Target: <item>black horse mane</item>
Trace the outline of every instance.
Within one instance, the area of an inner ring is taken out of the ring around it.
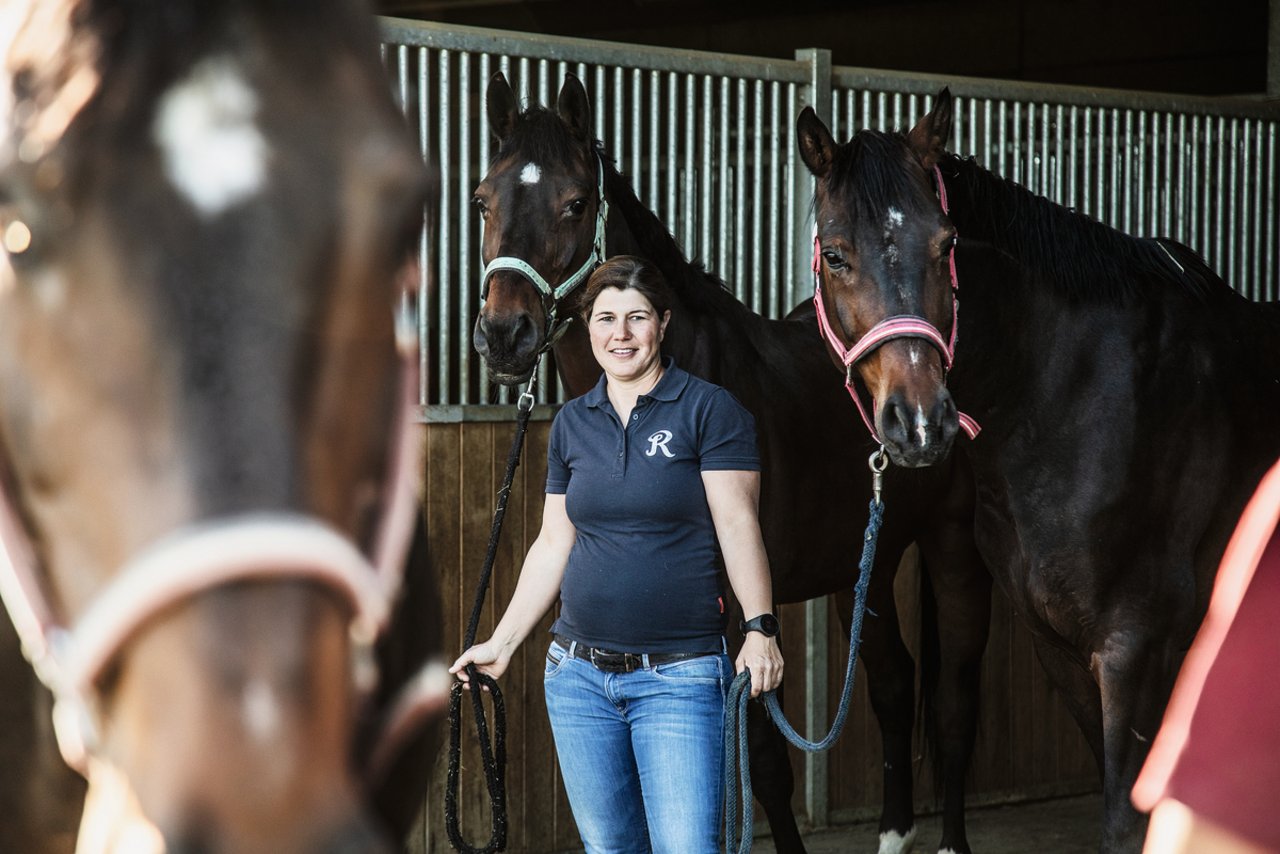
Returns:
[[[664,223],[639,199],[627,177],[617,170],[613,159],[604,153],[602,143],[596,142],[596,150],[606,166],[606,187],[610,192],[612,209],[626,218],[636,242],[645,248],[646,256],[662,270],[672,288],[688,310],[700,313],[721,312],[731,305],[741,305],[719,276],[707,270],[703,262],[689,259]]]
[[[1168,238],[1137,238],[1124,233],[1071,208],[1067,208],[987,170],[971,159],[947,154],[940,166],[952,198],[952,216],[972,224],[968,230],[1016,258],[1021,264],[1055,285],[1069,298],[1118,299],[1143,292],[1145,288],[1177,285],[1198,299],[1234,293],[1191,248]],[[965,240],[966,229],[961,227],[960,239]]]

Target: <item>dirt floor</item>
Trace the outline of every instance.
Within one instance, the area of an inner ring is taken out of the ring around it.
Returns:
[[[972,808],[967,813],[968,838],[975,854],[1094,854],[1098,847],[1101,795],[1093,794],[1009,806]],[[809,854],[859,854],[878,851],[878,835],[875,823],[865,823],[806,834],[805,841]],[[914,849],[917,854],[933,854],[941,835],[940,816],[929,816],[921,819]],[[753,846],[753,854],[774,854],[775,850],[771,840],[762,837]]]

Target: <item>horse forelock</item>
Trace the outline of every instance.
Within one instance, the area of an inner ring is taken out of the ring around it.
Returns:
[[[721,277],[706,269],[701,261],[688,258],[666,225],[639,198],[627,177],[615,168],[613,161],[601,154],[605,162],[605,180],[613,211],[624,220],[641,254],[653,262],[663,273],[685,310],[701,314],[723,311],[732,304],[740,305]]]
[[[518,115],[510,134],[500,145],[491,158],[490,169],[509,158],[520,159],[520,167],[527,163],[535,163],[544,173],[557,164],[577,164],[580,168],[592,165],[589,161],[590,150],[580,140],[575,139],[559,115],[545,107],[531,106]]]
[[[903,135],[863,130],[854,135],[850,142],[838,147],[826,185],[831,201],[850,216],[853,221],[878,223],[893,211],[914,210],[923,207],[922,202],[930,198],[924,189]]]

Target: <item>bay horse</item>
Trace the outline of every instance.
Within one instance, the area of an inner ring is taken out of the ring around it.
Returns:
[[[423,739],[398,763],[379,729],[390,723],[397,741],[413,722],[388,707],[438,637],[438,592],[428,574],[400,575],[418,514],[413,339],[402,294],[413,274],[403,261],[417,245],[430,178],[391,98],[370,11],[351,2],[140,2],[136,0],[10,0],[0,14],[0,591],[14,624],[1,630],[0,851],[20,851],[381,852],[411,821],[422,791],[394,781],[400,763],[431,749]],[[90,784],[77,844],[74,814],[85,791],[69,772],[52,768],[50,723],[37,716],[52,698],[58,747]],[[419,716],[440,709],[448,690],[442,667],[434,684],[424,672],[425,705],[402,707]],[[14,667],[19,641],[35,672]]]
[[[554,329],[556,322],[579,314],[578,291],[564,283],[582,279],[605,254],[637,254],[655,263],[672,286],[676,300],[662,349],[688,371],[728,388],[755,416],[763,465],[761,519],[777,603],[799,602],[837,592],[842,621],[848,629],[856,568],[872,490],[866,461],[878,445],[857,435],[857,413],[844,392],[832,386],[812,310],[779,322],[758,316],[737,300],[717,278],[686,258],[668,230],[643,204],[591,137],[588,96],[576,76],[566,76],[554,112],[536,106],[520,112],[510,86],[499,72],[487,85],[487,116],[500,145],[474,196],[484,218],[485,300],[475,325],[475,343],[494,381],[511,385],[529,378],[538,352],[552,335],[557,369],[572,396],[591,389],[600,373],[581,322]],[[902,639],[893,597],[893,582],[903,551],[916,541],[942,614],[937,698],[939,745],[945,801],[944,849],[968,851],[963,822],[964,779],[976,733],[978,670],[989,626],[990,578],[972,545],[972,489],[964,468],[947,463],[935,468],[894,470],[886,476],[884,517],[868,604],[877,616],[864,623],[862,657],[883,742],[884,796],[880,828],[881,852],[907,851],[914,839],[912,752],[915,665]],[[784,740],[758,710],[753,716],[753,780],[780,852],[805,850],[790,807],[793,782]]]
[[[863,130],[839,145],[811,109],[798,116],[800,154],[817,180],[815,199],[821,301],[839,343],[851,347],[887,317],[913,317],[936,327],[944,345],[909,337],[891,340],[855,366],[882,415],[889,398],[934,399],[946,384],[956,406],[925,409],[928,430],[954,436],[957,405],[983,425],[975,441],[958,441],[959,454],[971,461],[977,488],[976,537],[982,557],[1034,636],[1040,660],[1092,746],[1102,777],[1104,810],[1101,846],[1104,851],[1138,851],[1146,822],[1130,805],[1129,792],[1157,728],[1181,659],[1203,615],[1214,572],[1243,505],[1280,451],[1280,305],[1252,303],[1229,288],[1192,250],[1169,239],[1133,238],[1030,192],[944,150],[952,125],[952,95],[944,88],[929,112],[905,135]],[[953,287],[958,282],[958,333],[948,353],[954,316]]]

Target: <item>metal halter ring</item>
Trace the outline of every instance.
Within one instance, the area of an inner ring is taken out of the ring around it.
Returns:
[[[872,473],[873,500],[876,504],[880,504],[883,485],[883,474],[889,465],[889,459],[884,445],[880,445],[877,451],[873,452],[868,459],[868,466]]]

